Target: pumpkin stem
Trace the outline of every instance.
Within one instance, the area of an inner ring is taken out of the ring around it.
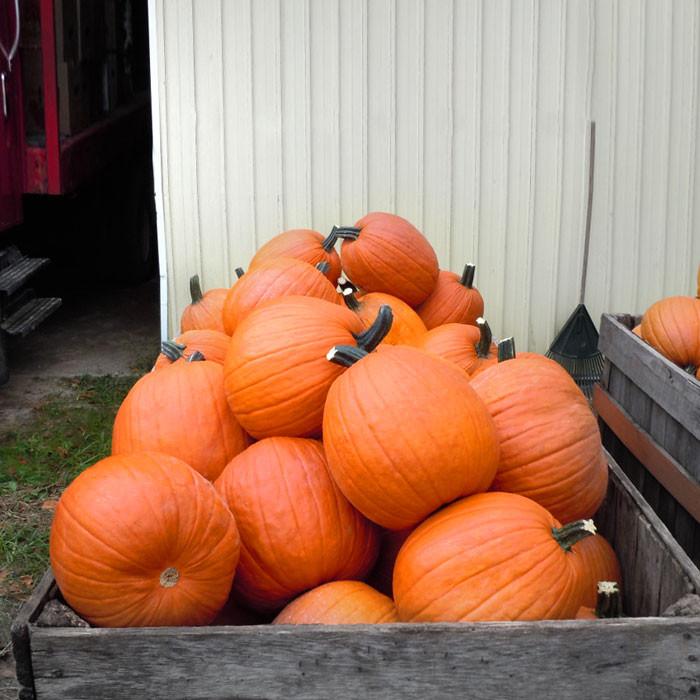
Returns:
[[[338,277],[336,291],[341,294],[345,294],[345,290],[349,290],[354,293],[358,292],[358,287],[352,283],[353,282],[343,275]]]
[[[237,278],[240,279],[245,273],[244,269],[240,267],[239,267],[235,269],[235,273]]]
[[[330,269],[330,264],[326,261],[320,261],[315,265],[316,269],[320,271],[321,273],[325,275]]]
[[[190,284],[189,282],[191,299],[193,304],[199,302],[203,299],[203,295],[200,282],[199,276],[196,274],[190,278]]]
[[[391,307],[386,304],[381,305],[376,318],[372,324],[363,332],[354,336],[357,341],[359,347],[368,352],[372,352],[381,342],[390,331],[393,321],[393,313]]]
[[[206,359],[204,355],[200,351],[196,351],[190,355],[187,359],[186,362],[192,362],[203,361]]]
[[[622,605],[620,591],[616,582],[612,581],[599,581],[597,585],[597,599],[595,611],[596,616],[601,619],[616,618],[622,617]]]
[[[344,367],[349,367],[369,354],[367,351],[360,347],[344,345],[340,345],[332,347],[326,357],[329,361]]]
[[[476,351],[477,357],[485,359],[489,357],[492,340],[492,333],[489,325],[483,317],[476,318],[476,324],[480,331],[480,338],[476,346]]]
[[[354,311],[358,311],[360,307],[360,303],[351,288],[341,288],[344,301],[348,308]]]
[[[336,238],[356,240],[359,236],[361,229],[356,227],[338,227],[334,226],[331,234],[335,233]]]
[[[498,363],[508,360],[515,359],[516,355],[514,339],[513,337],[502,339],[498,344]]]
[[[181,344],[168,340],[161,343],[161,352],[169,361],[174,362],[183,357],[183,352],[186,348],[185,344]]]
[[[472,263],[467,263],[464,268],[462,275],[460,279],[460,284],[464,286],[468,289],[472,289],[474,279],[476,266]]]
[[[160,585],[165,588],[169,588],[173,587],[177,584],[180,575],[177,569],[173,567],[169,567],[162,572],[159,579]]]
[[[326,238],[322,241],[321,246],[326,252],[330,252],[334,247],[338,237],[336,233],[338,227],[334,226],[331,231]]]
[[[552,535],[561,547],[566,551],[571,551],[572,546],[581,540],[588,536],[596,534],[596,528],[592,519],[583,519],[572,522],[559,528],[552,528]]]

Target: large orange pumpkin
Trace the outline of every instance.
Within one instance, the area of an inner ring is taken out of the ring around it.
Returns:
[[[492,366],[471,379],[471,385],[484,402],[495,421],[500,443],[500,461],[492,489],[517,493],[531,498],[546,508],[563,523],[593,516],[602,501],[607,489],[607,465],[596,420],[583,394],[567,372],[555,362],[543,356],[532,358],[507,360]]]
[[[353,227],[335,228],[336,236],[344,239],[341,248],[341,259],[343,268],[353,282],[366,292],[384,292],[399,298],[413,307],[423,302],[433,290],[437,280],[439,268],[435,251],[421,232],[405,219],[389,213],[375,212],[362,217]]]
[[[126,396],[116,415],[112,438],[112,453],[116,454],[152,450],[178,457],[211,481],[216,479],[228,462],[248,445],[249,439],[229,409],[223,388],[223,366],[207,360],[198,361],[196,355],[186,362],[177,362],[140,378]]]
[[[229,335],[233,334],[238,324],[244,318],[257,306],[266,301],[290,295],[313,296],[334,303],[339,303],[340,299],[335,287],[319,269],[301,260],[290,258],[271,258],[261,262],[252,269],[229,290],[223,309],[224,328]]]
[[[473,285],[475,266],[471,264],[466,264],[461,277],[452,271],[440,270],[436,285],[430,295],[417,309],[418,313],[429,330],[438,326],[449,323],[475,324],[477,318],[482,317],[484,312],[484,301],[478,290]]]
[[[364,577],[373,565],[378,550],[378,534],[375,527],[352,507],[331,479],[321,442],[302,438],[274,437],[258,441],[232,460],[214,485],[227,502],[236,520],[242,539],[241,557],[234,589],[239,599],[255,610],[278,610],[300,593],[331,580]]]
[[[80,474],[65,490],[56,509],[50,535],[50,560],[59,589],[71,607],[93,625],[115,627],[209,624],[227,600],[239,557],[239,537],[233,516],[210,483],[181,460],[157,453],[135,453],[105,458]]]
[[[292,229],[279,234],[260,247],[250,262],[249,271],[264,261],[281,257],[295,258],[314,265],[320,262],[327,262],[330,267],[323,273],[334,286],[341,273],[341,265],[339,256],[335,249],[337,238],[334,232],[325,238],[319,232],[309,229]]]
[[[413,526],[442,505],[461,496],[488,489],[498,464],[498,444],[494,423],[470,385],[468,376],[455,366],[418,349],[405,346],[381,346],[371,354],[356,352],[357,348],[336,348],[328,357],[334,362],[347,362],[351,367],[335,381],[328,392],[323,419],[324,445],[333,478],[353,505],[371,520],[389,529],[402,529]]]
[[[391,328],[382,342],[388,345],[404,344],[409,345],[417,345],[425,334],[426,330],[422,320],[411,307],[400,299],[392,295],[379,292],[369,292],[358,299],[351,289],[343,291],[343,297],[347,306],[361,318],[365,328],[369,327],[375,320],[381,305],[388,305],[392,309],[393,317]]]
[[[172,342],[164,341],[164,347],[155,362],[153,370],[168,366],[177,360],[188,359],[194,352],[199,352],[208,360],[223,365],[230,340],[229,336],[219,331],[205,330],[187,331],[178,336]]]
[[[232,410],[243,427],[256,438],[279,436],[314,436],[320,433],[324,404],[329,387],[344,369],[326,360],[328,349],[337,344],[353,343],[363,333],[363,323],[357,315],[343,306],[312,297],[289,296],[268,302],[257,308],[242,321],[234,333],[224,367],[226,395]]]
[[[460,323],[450,323],[436,327],[428,331],[421,339],[419,346],[425,351],[452,362],[470,375],[486,362],[495,363],[497,350],[496,346],[492,341],[491,330],[484,318],[478,318],[476,326]]]
[[[573,618],[581,605],[582,593],[576,570],[571,561],[570,547],[573,543],[595,531],[592,521],[579,521],[563,527],[548,511],[531,500],[516,494],[492,492],[462,499],[431,516],[410,535],[399,552],[394,569],[393,590],[400,620],[408,622],[529,620]]]
[[[641,333],[643,339],[672,362],[682,367],[700,368],[700,299],[682,296],[664,298],[651,306],[644,314],[641,324]]]
[[[198,275],[194,275],[190,280],[190,286],[191,304],[184,309],[181,318],[181,332],[209,329],[224,332],[223,315],[223,306],[229,290],[224,288],[215,288],[203,293]]]
[[[577,569],[584,586],[584,597],[581,605],[594,608],[596,604],[598,581],[614,581],[621,588],[622,580],[620,566],[616,555],[612,547],[602,535],[596,535],[593,537],[587,538],[574,545],[572,549],[572,561]]]
[[[376,624],[398,622],[396,609],[392,600],[364,583],[357,581],[335,581],[318,587],[304,594],[285,607],[274,620],[272,624],[324,624],[328,625],[345,624]]]

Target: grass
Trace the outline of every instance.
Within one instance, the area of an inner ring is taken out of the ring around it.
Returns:
[[[0,437],[0,597],[21,600],[27,596],[48,565],[48,536],[54,508],[62,491],[74,477],[96,461],[110,453],[112,423],[119,405],[136,378],[104,376],[66,379],[60,391],[48,397],[36,411],[33,422]]]

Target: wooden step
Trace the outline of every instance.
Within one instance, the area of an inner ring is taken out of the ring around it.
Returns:
[[[33,330],[56,310],[61,306],[62,300],[59,298],[34,298],[22,306],[1,324],[0,328],[8,334],[15,336],[22,336],[26,335]]]
[[[0,293],[11,294],[21,287],[26,281],[30,277],[43,267],[50,262],[49,258],[39,258],[21,257],[0,271]]]

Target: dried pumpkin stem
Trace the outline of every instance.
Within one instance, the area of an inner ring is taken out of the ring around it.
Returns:
[[[464,286],[470,290],[473,286],[476,266],[472,263],[467,263],[464,268],[462,275],[460,279],[460,284]]]
[[[203,299],[203,295],[200,282],[199,276],[196,274],[190,278],[190,284],[189,282],[191,299],[192,303],[198,303]]]
[[[601,619],[616,618],[622,617],[622,605],[620,591],[616,582],[612,581],[600,581],[597,585],[597,599],[595,611],[596,616]]]
[[[321,273],[325,275],[330,269],[330,264],[326,261],[320,261],[315,265],[316,269],[320,271]]]
[[[188,362],[192,362],[203,361],[206,359],[204,355],[204,354],[199,351],[196,351],[189,356],[186,361]]]
[[[244,269],[240,267],[236,268],[235,269],[235,273],[237,278],[240,279],[245,273]]]
[[[335,233],[336,238],[355,240],[359,237],[361,229],[356,227],[338,227],[334,226],[331,233]]]
[[[344,367],[349,367],[365,357],[369,354],[367,351],[360,347],[345,345],[341,345],[332,347],[326,357],[329,361]]]
[[[327,252],[329,252],[333,249],[338,238],[336,234],[337,228],[338,227],[334,226],[331,231],[326,238],[322,241],[321,245],[323,249]]]
[[[361,333],[357,335],[353,334],[357,341],[359,347],[368,352],[372,352],[381,342],[386,336],[390,330],[393,322],[393,313],[391,308],[387,303],[380,306],[377,316],[371,326]]]
[[[476,324],[480,331],[480,338],[476,346],[476,351],[477,357],[484,359],[488,358],[492,341],[492,333],[489,325],[485,319],[481,317],[476,319]]]
[[[516,358],[515,344],[513,336],[502,340],[498,344],[498,363]]]
[[[341,288],[344,301],[348,308],[354,311],[358,311],[360,307],[360,303],[356,296],[351,288]]]
[[[170,340],[161,342],[161,352],[169,361],[174,362],[183,357],[183,352],[186,348],[185,344],[180,344]]]
[[[552,528],[552,535],[561,547],[566,551],[570,551],[573,545],[586,537],[596,534],[596,528],[592,519],[583,519],[572,522],[559,528]]]

